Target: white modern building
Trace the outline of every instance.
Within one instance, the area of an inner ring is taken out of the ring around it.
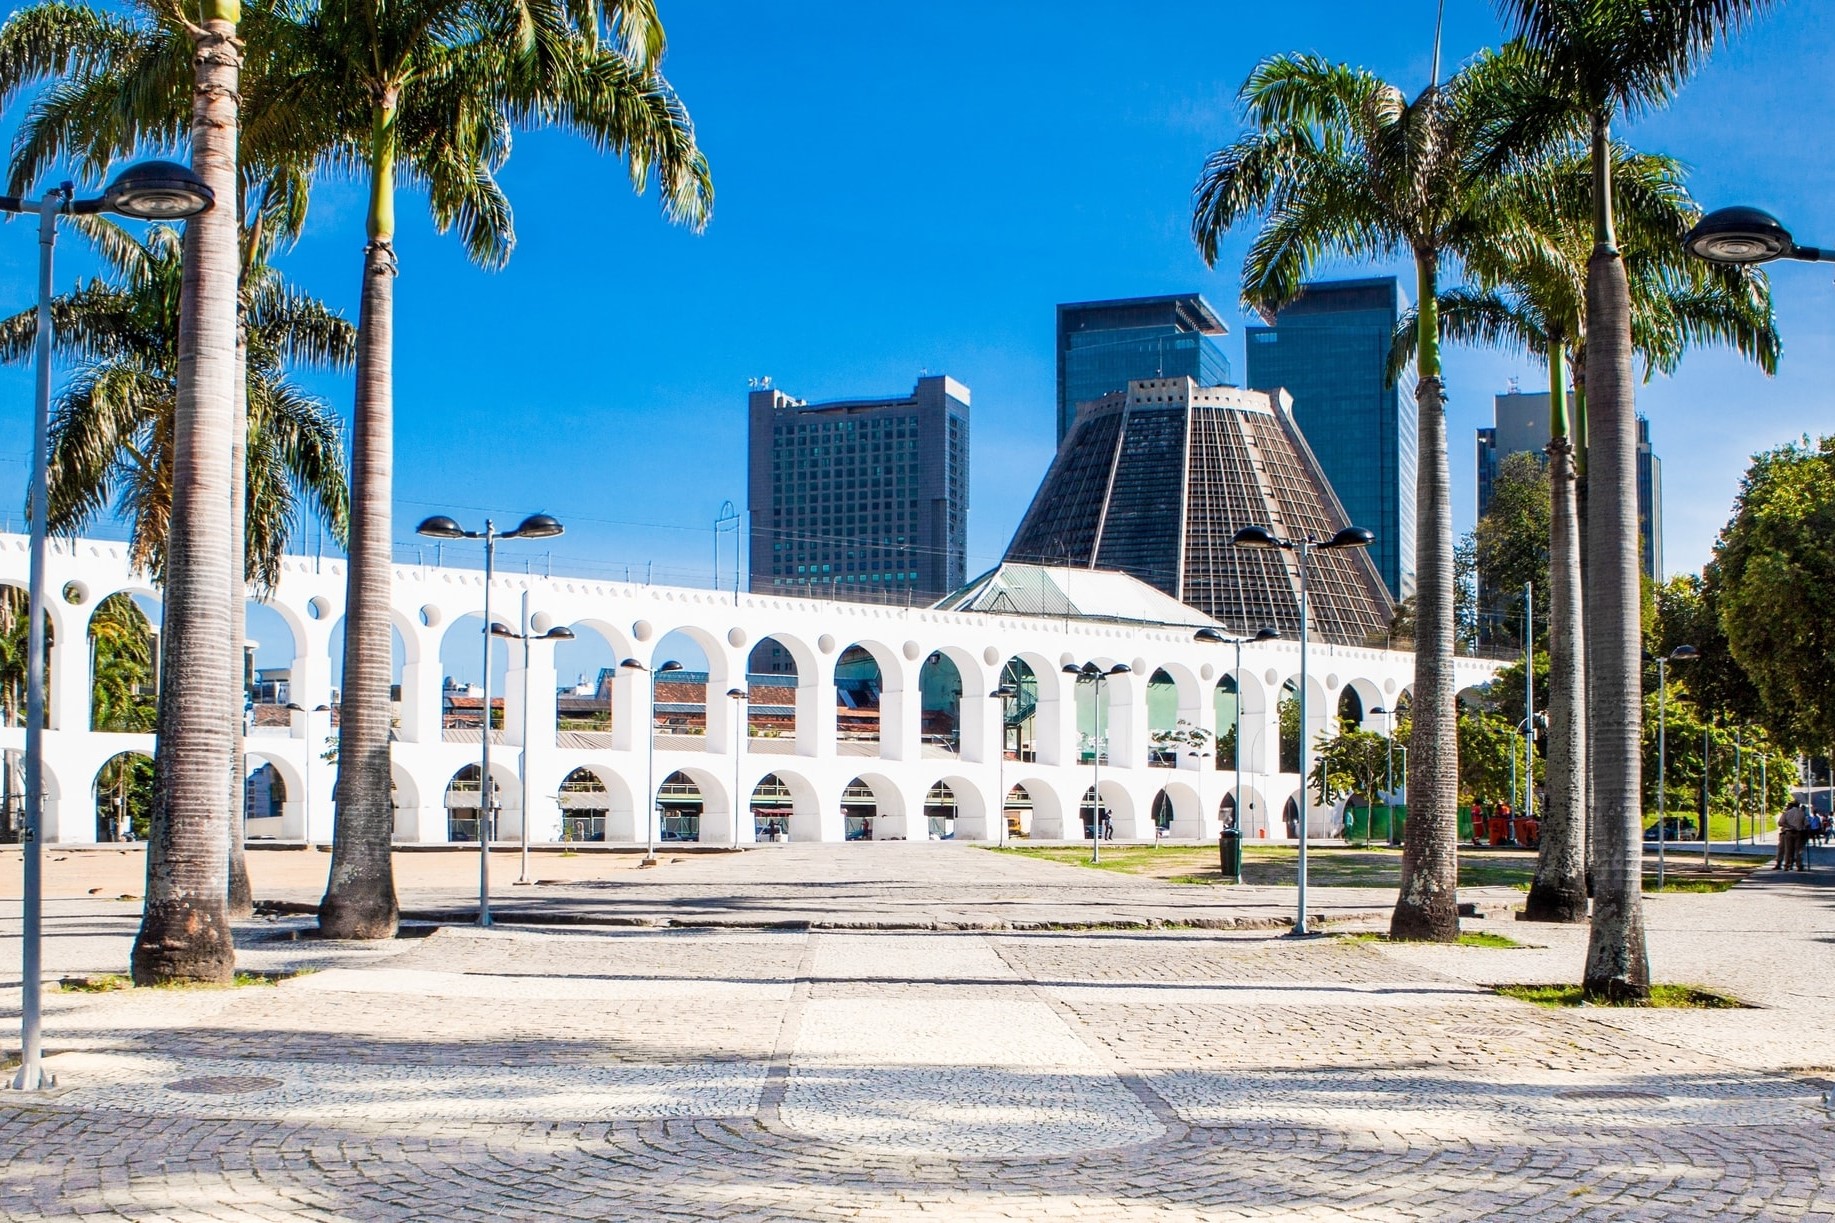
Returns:
[[[498,836],[519,837],[525,817],[535,842],[561,840],[564,810],[599,812],[606,841],[644,842],[645,812],[660,791],[698,802],[700,841],[751,843],[760,827],[782,826],[791,840],[843,840],[853,820],[877,839],[926,837],[940,805],[958,838],[994,839],[1004,805],[1035,839],[1077,838],[1094,777],[1118,838],[1151,838],[1155,805],[1170,812],[1170,836],[1214,838],[1236,775],[1211,752],[1158,750],[1167,731],[1229,732],[1241,689],[1246,836],[1280,839],[1288,832],[1278,813],[1301,793],[1298,775],[1277,771],[1277,699],[1301,671],[1296,640],[1243,646],[1241,675],[1234,674],[1235,648],[1195,641],[1194,632],[1215,622],[1119,574],[1033,569],[1013,586],[1050,597],[995,597],[996,612],[913,609],[558,577],[500,575],[492,597],[495,616],[514,625],[526,591],[534,633],[561,626],[602,635],[616,658],[659,664],[658,644],[673,632],[692,640],[708,660],[703,733],[643,732],[651,722],[648,672],[618,667],[608,731],[559,730],[552,643],[509,644],[504,729],[495,733],[491,773],[502,805]],[[403,652],[393,765],[399,842],[447,842],[453,818],[476,815],[479,730],[443,728],[441,646],[449,630],[476,641],[483,597],[482,572],[454,567],[397,566],[393,618]],[[152,753],[152,736],[91,731],[88,617],[116,591],[159,597],[116,543],[81,540],[54,543],[48,569],[53,640],[45,769],[45,838],[63,844],[97,839],[96,775],[122,752]],[[269,604],[292,633],[291,725],[253,730],[245,740],[250,771],[270,765],[280,781],[279,838],[323,842],[332,836],[335,765],[323,759],[331,732],[332,646],[346,586],[342,563],[290,557]],[[1316,644],[1309,659],[1307,738],[1314,739],[1340,710],[1354,710],[1377,732],[1412,678],[1410,653]],[[747,656],[769,639],[795,662],[793,729],[760,732],[747,715]],[[856,645],[877,665],[877,733],[842,732],[837,717],[836,663]],[[920,671],[948,664],[958,677],[953,734],[925,734]],[[0,534],[0,583],[24,587],[28,574],[26,537]],[[1016,671],[1028,672],[1021,729],[1003,735],[1017,710],[991,693]],[[1061,670],[1088,662],[1130,668],[1104,682],[1099,712],[1093,687]],[[1495,664],[1459,659],[1461,685],[1484,683]],[[0,748],[22,751],[24,727],[0,728]],[[1177,695],[1150,716],[1149,686]],[[1312,811],[1312,835],[1330,834],[1328,812]]]

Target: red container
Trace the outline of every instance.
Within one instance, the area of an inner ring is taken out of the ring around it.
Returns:
[[[1490,846],[1501,846],[1508,843],[1510,819],[1508,815],[1502,816],[1493,814],[1488,819],[1488,838]]]

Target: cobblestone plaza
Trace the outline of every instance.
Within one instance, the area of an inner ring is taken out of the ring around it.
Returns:
[[[655,924],[446,926],[378,946],[300,940],[304,918],[271,917],[240,928],[243,968],[311,971],[266,987],[50,994],[47,1036],[59,1088],[42,1098],[0,1100],[0,1217],[12,1219],[1151,1219],[1791,1219],[1835,1217],[1821,1162],[1832,1134],[1826,1096],[1834,918],[1816,876],[1755,876],[1724,895],[1655,895],[1648,908],[1657,977],[1723,989],[1762,1010],[1541,1009],[1484,988],[1503,981],[1576,981],[1586,933],[1489,919],[1467,924],[1512,934],[1526,949],[1396,946],[1337,937],[1292,941],[1275,930],[1190,928],[1190,921],[1259,923],[1284,889],[1226,889],[1171,885],[949,845],[815,846],[684,860],[608,882],[519,889],[508,912],[533,918],[550,898],[572,920]],[[52,901],[53,972],[119,971],[136,920],[133,904],[99,898]],[[1026,928],[1074,911],[1090,922],[1152,922],[1183,912],[1187,925],[1075,930]],[[17,1016],[17,907],[6,912],[8,1015]],[[1355,927],[1359,908],[1317,888],[1328,911]],[[406,892],[409,909],[454,898]],[[747,897],[748,875],[771,902]]]

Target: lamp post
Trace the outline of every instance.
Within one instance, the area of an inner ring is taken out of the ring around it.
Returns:
[[[647,795],[646,836],[646,853],[642,863],[649,865],[655,864],[656,818],[658,806],[654,780],[654,724],[656,675],[683,670],[679,661],[669,660],[651,668],[634,658],[626,658],[620,664],[621,668],[650,675],[648,694],[648,716],[645,723],[646,747],[646,791]]]
[[[309,849],[312,845],[311,826],[311,783],[312,761],[314,757],[312,723],[308,716],[306,727],[307,750],[303,766],[302,825],[303,837]],[[284,707],[290,711],[310,715],[330,712],[330,705],[320,704],[310,709],[297,702],[290,702]]]
[[[1711,263],[1736,266],[1757,264],[1782,259],[1811,262],[1835,262],[1835,250],[1798,245],[1788,230],[1773,216],[1759,209],[1747,206],[1730,206],[1705,214],[1684,237],[1683,246],[1688,253]]]
[[[1374,540],[1374,533],[1365,528],[1350,526],[1340,529],[1329,539],[1322,541],[1311,535],[1290,539],[1279,537],[1266,526],[1247,526],[1238,530],[1231,541],[1237,547],[1288,550],[1296,554],[1300,576],[1299,620],[1300,624],[1299,741],[1299,806],[1297,911],[1293,937],[1303,937],[1310,933],[1307,922],[1307,844],[1309,831],[1307,813],[1307,732],[1308,590],[1311,553],[1318,550],[1368,547]]]
[[[997,793],[996,797],[997,847],[1004,846],[1006,823],[1005,808],[1004,763],[1006,754],[1007,722],[1011,701],[1019,695],[1019,688],[1013,683],[1002,683],[989,693],[989,697],[1000,702],[999,742],[997,752]]]
[[[1385,784],[1388,816],[1387,825],[1388,843],[1392,848],[1397,844],[1394,815],[1394,749],[1393,728],[1394,710],[1388,707],[1380,706],[1370,712],[1384,714],[1386,719],[1386,765]]]
[[[742,686],[727,690],[726,696],[735,702],[734,789],[732,848],[738,849],[740,837],[741,769],[742,751],[748,736],[748,690]],[[745,804],[746,816],[752,815],[749,799]]]
[[[529,876],[530,838],[529,719],[529,692],[530,642],[534,640],[553,641],[572,640],[576,637],[571,629],[564,626],[554,626],[539,635],[531,631],[528,592],[526,588],[522,595],[521,618],[522,631],[512,631],[501,623],[491,623],[488,630],[492,636],[521,641],[523,646],[522,749],[519,765],[521,799],[520,876],[516,883],[526,886],[533,883]]]
[[[1525,583],[1524,625],[1525,673],[1524,765],[1525,773],[1523,810],[1527,819],[1533,819],[1535,810],[1534,785],[1534,746],[1536,734],[1534,705],[1533,646],[1534,619],[1533,612],[1533,583]],[[1513,804],[1507,832],[1507,844],[1513,848],[1519,845],[1516,832],[1516,806]]]
[[[1670,663],[1686,663],[1702,655],[1694,646],[1675,646],[1674,650],[1657,657],[1657,790],[1657,891],[1663,891],[1664,862],[1663,848],[1670,835],[1670,697]],[[1707,814],[1701,820],[1701,837],[1707,840]],[[1701,766],[1707,770],[1707,757],[1702,757]]]
[[[1092,752],[1092,787],[1093,801],[1091,826],[1092,864],[1100,862],[1100,841],[1103,806],[1100,790],[1100,762],[1106,746],[1103,736],[1104,708],[1103,690],[1107,679],[1115,675],[1128,673],[1132,670],[1127,664],[1117,663],[1105,669],[1092,660],[1081,665],[1065,664],[1062,672],[1076,677],[1078,683],[1087,678],[1094,683],[1095,703],[1095,739]]]
[[[452,517],[437,515],[424,519],[416,528],[418,534],[442,540],[483,539],[485,550],[483,613],[483,651],[479,817],[478,821],[479,865],[480,872],[478,926],[491,926],[489,879],[488,875],[491,803],[490,749],[491,745],[491,681],[492,645],[491,592],[494,573],[494,550],[498,539],[549,538],[561,535],[565,529],[559,521],[548,515],[535,514],[527,517],[512,531],[497,532],[493,520],[487,518],[483,531],[465,531]]]
[[[42,866],[43,776],[46,658],[45,589],[48,548],[47,468],[53,331],[52,304],[56,222],[59,214],[85,215],[109,212],[133,219],[171,222],[195,216],[214,206],[213,191],[188,167],[165,160],[133,164],[116,177],[98,198],[78,199],[68,181],[47,191],[38,201],[10,195],[0,196],[0,212],[38,214],[39,255],[34,349],[34,409],[30,488],[25,805],[23,830],[21,1062],[10,1083],[13,1089],[35,1091],[55,1084],[42,1067]]]
[[[1238,842],[1237,852],[1233,856],[1235,868],[1234,883],[1242,884],[1242,858],[1240,844],[1243,828],[1242,756],[1243,752],[1242,718],[1243,706],[1241,685],[1242,667],[1242,645],[1249,643],[1260,643],[1280,638],[1280,632],[1272,627],[1263,627],[1250,637],[1227,638],[1214,629],[1204,628],[1195,631],[1194,640],[1210,644],[1229,644],[1235,647],[1233,679],[1235,686],[1235,710],[1234,762],[1235,780],[1232,810],[1234,829]]]

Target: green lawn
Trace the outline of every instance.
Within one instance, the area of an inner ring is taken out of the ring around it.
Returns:
[[[1738,1009],[1745,1005],[1736,999],[1696,986],[1668,984],[1652,985],[1648,1002],[1633,1004],[1591,1004],[1596,1005],[1633,1005],[1657,1008],[1707,1009]],[[1581,986],[1572,984],[1548,985],[1505,985],[1496,987],[1495,993],[1548,1007],[1580,1006],[1586,1003]]]
[[[1230,882],[1222,876],[1217,849],[1208,846],[1103,845],[1098,869],[1157,877],[1173,883],[1210,886]],[[1314,886],[1392,888],[1399,886],[1401,850],[1382,847],[1309,846],[1309,880]],[[1537,859],[1532,851],[1487,850],[1461,853],[1459,884],[1463,887],[1498,886],[1528,889]],[[1665,891],[1722,891],[1758,864],[1756,859],[1716,855],[1714,875],[1702,877],[1698,860],[1669,859]],[[1297,871],[1297,849],[1290,845],[1249,844],[1244,847],[1243,882],[1253,885],[1293,885]],[[1090,867],[1088,845],[1010,846],[990,851]],[[1647,881],[1654,878],[1654,862],[1646,859]]]

